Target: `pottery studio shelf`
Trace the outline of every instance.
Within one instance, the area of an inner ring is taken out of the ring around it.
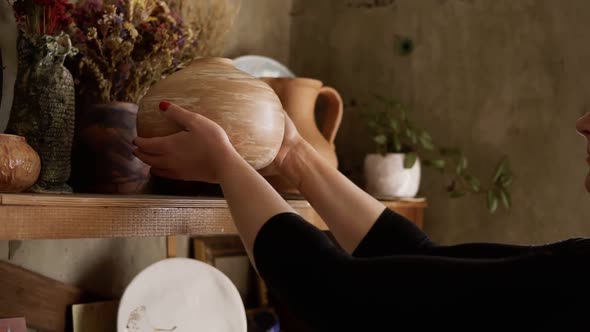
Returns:
[[[78,238],[141,237],[184,235],[209,235],[236,234],[226,201],[219,198],[191,197],[149,196],[64,195],[32,194],[0,194],[0,240],[55,239]],[[423,217],[423,211],[426,206],[426,200],[417,199],[409,201],[383,201],[386,205],[413,221],[421,228]],[[306,200],[287,200],[292,207],[310,222],[323,230],[328,228]]]

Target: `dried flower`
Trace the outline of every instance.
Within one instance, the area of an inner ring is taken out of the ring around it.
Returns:
[[[80,50],[83,57],[73,72],[78,83],[78,93],[83,94],[98,90],[98,99],[103,102],[116,101],[137,102],[155,82],[184,66],[197,57],[212,55],[219,52],[223,35],[230,27],[238,7],[211,5],[207,11],[203,10],[198,20],[185,21],[179,13],[182,0],[83,0],[77,6],[73,15],[77,27],[73,33],[73,42]],[[241,0],[206,0],[216,3]],[[218,20],[222,25],[215,24],[213,20]],[[210,37],[205,37],[205,33],[211,33]]]
[[[28,34],[35,35],[56,35],[62,32],[67,32],[73,22],[71,15],[75,7],[66,0],[16,0],[13,5],[15,16],[20,29]]]

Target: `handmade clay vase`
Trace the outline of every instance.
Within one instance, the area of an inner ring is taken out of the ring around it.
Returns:
[[[338,164],[335,148],[334,141],[342,120],[343,110],[342,98],[335,89],[323,85],[322,81],[306,78],[279,78],[263,77],[262,80],[271,86],[280,99],[283,107],[294,123],[302,137],[313,146],[318,153],[331,165],[336,168]],[[297,189],[283,178],[276,176],[268,178],[269,182],[279,191],[285,193],[298,193]],[[316,121],[316,109],[322,113],[320,117],[321,129]]]
[[[37,182],[29,191],[43,193],[71,193],[72,189],[67,183],[70,177],[71,156],[75,122],[75,94],[74,81],[71,73],[64,66],[65,58],[77,54],[77,50],[73,48],[69,36],[63,33],[58,36],[44,36],[36,37],[28,41],[22,36],[19,46],[19,77],[13,107],[7,127],[6,132],[26,137],[27,141],[37,152],[41,159],[41,173]]]
[[[4,134],[0,134],[0,192],[21,192],[32,186],[38,179],[40,172],[40,160],[39,156],[31,146],[27,144],[26,139],[20,136]]]
[[[203,115],[219,124],[227,133],[238,153],[256,169],[261,169],[267,166],[274,160],[283,140],[284,128],[284,115],[280,100],[267,84],[235,68],[231,60],[222,58],[203,58],[194,61],[186,68],[171,75],[152,86],[140,102],[137,123],[138,136],[143,137],[151,137],[164,136],[179,132],[181,128],[164,117],[158,106],[162,99],[171,102],[189,110]]]
[[[112,103],[98,104],[79,110],[77,118],[77,131],[73,154],[72,177],[72,184],[76,192],[110,194],[132,194],[145,193],[150,178],[149,167],[133,155],[134,146],[132,142],[137,135],[136,128],[137,105],[130,103],[114,102]]]

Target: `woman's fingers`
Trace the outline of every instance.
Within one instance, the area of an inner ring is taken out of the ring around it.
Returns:
[[[170,153],[174,151],[183,140],[187,139],[187,132],[181,132],[183,131],[168,136],[148,138],[136,137],[133,142],[142,152],[153,155],[160,155]]]
[[[168,151],[169,141],[166,137],[160,137],[148,138],[136,137],[133,142],[136,146],[144,152],[154,155],[158,155],[166,153]]]
[[[140,149],[136,149],[133,153],[135,156],[145,163],[153,167],[158,168],[166,169],[168,164],[168,158],[164,155],[155,155],[149,154],[145,152]]]
[[[194,129],[198,124],[199,120],[201,120],[201,116],[198,114],[187,110],[175,104],[170,103],[166,101],[162,101],[160,104],[160,108],[165,117],[174,122],[186,130]]]

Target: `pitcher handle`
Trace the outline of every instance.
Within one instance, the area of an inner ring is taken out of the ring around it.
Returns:
[[[323,135],[328,141],[331,144],[333,144],[336,137],[336,135],[341,124],[343,113],[343,101],[339,93],[332,87],[325,86],[320,89],[320,95],[326,98],[328,105],[321,131]]]

